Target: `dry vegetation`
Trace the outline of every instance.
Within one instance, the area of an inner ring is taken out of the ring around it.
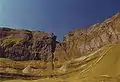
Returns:
[[[20,82],[18,81],[25,82],[101,82],[99,81],[104,82],[119,82],[120,80],[120,76],[119,78],[120,72],[120,64],[119,66],[120,62],[120,57],[119,53],[120,53],[119,47],[120,49],[120,44],[116,44],[118,45],[113,45],[107,46],[103,48],[102,48],[96,52],[94,52],[90,54],[86,57],[78,58],[65,63],[64,65],[66,65],[66,69],[65,67],[64,69],[68,70],[63,73],[66,73],[61,76],[61,75],[56,78],[48,78],[37,80],[18,80],[2,81],[5,82]],[[19,62],[19,61],[17,62],[9,60],[4,59],[0,59],[0,62],[9,67],[10,65],[11,67],[12,68],[17,67],[14,69],[19,69],[17,68],[23,69],[29,64],[34,67],[41,68],[40,62],[33,61],[31,62],[32,61],[27,62],[29,61]],[[45,69],[44,66],[43,68]]]

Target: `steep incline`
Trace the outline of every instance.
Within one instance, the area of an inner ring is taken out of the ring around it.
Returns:
[[[23,30],[14,29],[6,28],[0,28],[0,53],[1,51],[0,57],[7,58],[14,60],[36,60],[47,61],[51,61],[52,57],[51,59],[53,53],[55,50],[56,40],[56,36],[54,34],[50,34],[48,33],[35,31]]]
[[[56,52],[55,50],[56,55],[60,56],[61,59],[58,60],[64,59],[62,60],[67,60],[75,58],[83,55],[88,54],[99,49],[100,48],[108,44],[115,43],[120,41],[120,13],[117,13],[117,14],[101,23],[98,23],[90,26],[89,28],[85,29],[76,29],[72,31],[65,35],[64,40],[65,41],[61,42],[58,46],[57,44]],[[61,58],[61,54],[65,54],[62,56]]]
[[[32,80],[25,81],[27,80],[18,80],[4,81],[7,82],[20,82],[18,81],[25,82],[120,82],[120,54],[119,56],[120,50],[119,51],[120,47],[120,43],[118,44],[117,44],[106,46],[102,48],[96,52],[91,53],[87,58],[82,60],[83,61],[81,65],[78,66],[82,66],[77,70],[73,70],[75,71],[69,73],[62,76],[60,76],[57,78],[51,79],[53,78],[49,78],[37,80],[30,81]],[[68,62],[70,63],[74,63],[77,61],[75,60],[70,61],[72,62]],[[88,61],[86,60],[90,60],[89,62],[83,63],[84,61]],[[84,67],[84,69],[80,69],[83,67]],[[80,60],[76,60],[79,61],[80,64]],[[69,66],[68,70],[70,68]],[[92,59],[94,60],[91,60]]]
[[[120,44],[115,44],[117,45],[112,45],[111,48],[105,50],[105,53],[100,53],[101,56],[104,55],[103,57],[97,60],[97,64],[95,61],[92,63],[93,65],[87,69],[87,67],[83,70],[86,70],[82,72],[80,71],[78,72],[73,74],[72,79],[74,78],[74,81],[72,82],[75,82],[75,78],[76,80],[76,82],[99,82],[101,81],[106,82],[119,82],[120,80],[120,57],[119,53],[120,55],[120,49],[119,51],[120,47]]]
[[[43,32],[39,31],[34,31],[5,28],[0,28],[0,78],[9,78],[16,79],[14,78],[29,79],[33,79],[44,78],[49,77],[49,78],[53,77],[60,78],[58,79],[64,81],[64,77],[68,82],[72,81],[73,82],[77,81],[86,82],[98,82],[102,80],[107,80],[105,81],[111,80],[111,82],[119,82],[120,68],[119,64],[120,64],[119,51],[120,47],[120,13],[117,13],[117,14],[101,23],[98,23],[90,26],[89,28],[85,29],[77,29],[72,31],[65,35],[64,40],[65,41],[59,42],[56,41],[56,36],[53,34]],[[49,81],[49,79],[46,80]]]

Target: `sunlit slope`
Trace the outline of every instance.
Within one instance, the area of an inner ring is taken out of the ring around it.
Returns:
[[[103,48],[97,51],[92,53],[86,58],[81,61],[85,61],[89,60],[93,58],[94,59],[88,62],[84,63],[80,66],[77,69],[79,70],[73,69],[76,70],[72,72],[62,76],[58,76],[57,78],[52,78],[36,80],[32,81],[33,80],[27,81],[23,80],[19,80],[3,81],[4,82],[17,82],[21,81],[26,82],[48,82],[46,81],[51,82],[120,82],[120,44],[114,44],[116,45],[111,45]],[[72,63],[77,61],[77,62],[79,61],[80,63],[80,59],[79,58],[71,61]],[[83,69],[80,69],[80,68],[82,65]],[[70,70],[70,68],[65,69],[68,70]]]
[[[88,82],[97,82],[101,81],[105,82],[103,81],[108,82],[120,82],[119,78],[120,80],[120,44],[116,44],[118,45],[114,45],[110,48],[109,46],[109,48],[105,50],[106,51],[100,54],[102,56],[96,60],[89,65],[81,72],[81,71],[77,73],[74,75],[72,75],[72,80],[71,78],[69,79],[73,81],[71,82],[85,82],[83,81]]]
[[[120,75],[120,44],[118,45],[117,45],[111,48],[107,53],[103,53],[104,57],[94,66],[91,68],[90,69],[89,73],[88,71],[87,74],[89,76],[97,76],[104,75],[115,76]]]
[[[2,81],[5,82],[68,82],[60,79],[53,79],[47,78],[45,79],[33,80],[12,80]],[[0,80],[0,82],[1,82],[1,81]]]

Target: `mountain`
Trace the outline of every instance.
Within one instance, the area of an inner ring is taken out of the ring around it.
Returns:
[[[32,31],[21,29],[17,29],[5,28],[7,27],[0,28],[0,76],[1,80],[18,79],[40,79],[38,82],[40,81],[57,82],[119,82],[120,80],[120,55],[119,57],[120,49],[120,13],[117,13],[117,14],[110,18],[100,23],[99,23],[92,25],[86,29],[82,28],[78,29],[76,29],[68,33],[64,36],[64,40],[60,42],[56,41],[56,37],[53,33],[49,33],[38,31]],[[44,78],[44,80],[41,80],[40,78]]]
[[[2,52],[1,57],[10,58],[8,59],[17,60],[39,60],[46,61],[50,60],[51,56],[52,56],[52,52],[54,52],[55,48],[56,36],[53,35],[48,33],[42,32],[33,31],[23,30],[19,30],[7,28],[1,28],[0,31],[1,35],[0,36],[0,49]]]
[[[65,35],[64,39],[64,43],[63,43],[62,47],[64,44],[64,48],[66,48],[62,50],[67,52],[65,53],[65,52],[63,53],[72,56],[70,57],[72,58],[77,56],[78,57],[83,55],[88,54],[94,51],[95,51],[100,48],[106,45],[113,43],[119,42],[120,40],[120,27],[119,29],[120,23],[120,13],[117,13],[116,15],[111,18],[108,19],[101,23],[99,23],[92,25],[86,29],[76,29],[72,31]]]

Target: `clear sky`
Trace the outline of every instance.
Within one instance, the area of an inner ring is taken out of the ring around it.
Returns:
[[[51,32],[55,33],[58,37],[58,40],[61,40],[63,37],[63,35],[75,28],[87,27],[92,24],[103,21],[104,20],[107,18],[108,18],[115,14],[115,13],[120,11],[120,0],[0,0],[0,26],[7,26],[15,28],[21,28],[33,30],[38,30],[47,32]]]

